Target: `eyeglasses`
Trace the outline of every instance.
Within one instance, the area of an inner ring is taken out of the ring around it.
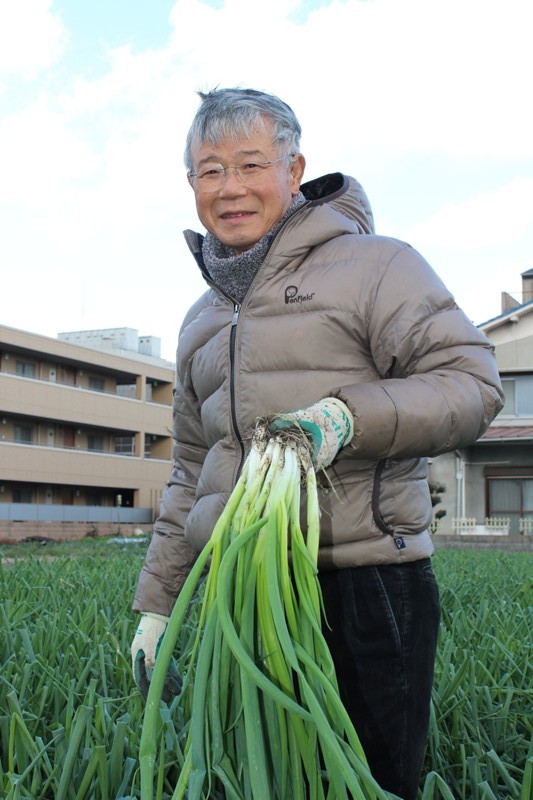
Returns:
[[[264,177],[266,170],[272,165],[280,162],[288,158],[293,158],[297,153],[292,153],[273,160],[262,162],[244,162],[240,164],[225,167],[217,163],[205,163],[197,173],[189,172],[188,176],[192,179],[195,190],[202,193],[209,193],[219,191],[222,187],[227,177],[228,170],[233,170],[235,174],[241,183],[246,186],[251,186],[260,184]]]

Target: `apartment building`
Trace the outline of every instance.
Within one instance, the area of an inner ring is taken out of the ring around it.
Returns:
[[[136,509],[139,521],[151,521],[158,512],[160,498],[169,475],[172,449],[171,429],[174,365],[159,357],[159,341],[153,337],[139,337],[134,329],[127,328],[66,333],[55,339],[0,325],[0,520],[49,519],[90,519],[89,508],[99,519],[112,518],[110,509],[123,509]]]

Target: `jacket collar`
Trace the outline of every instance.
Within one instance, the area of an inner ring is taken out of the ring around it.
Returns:
[[[300,187],[302,192],[312,205],[321,205],[326,203],[349,219],[355,222],[360,233],[369,234],[375,233],[373,213],[367,196],[361,184],[354,178],[338,172],[334,172],[305,183]]]

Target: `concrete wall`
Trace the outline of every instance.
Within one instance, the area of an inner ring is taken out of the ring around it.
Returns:
[[[6,545],[13,544],[28,539],[40,539],[52,541],[71,541],[89,538],[115,536],[127,537],[140,536],[150,536],[152,532],[152,525],[142,525],[99,523],[63,523],[41,522],[16,522],[0,521],[0,544]]]

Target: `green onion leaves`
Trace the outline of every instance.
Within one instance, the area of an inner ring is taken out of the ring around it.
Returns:
[[[284,800],[360,798],[366,800],[390,797],[372,778],[357,734],[340,700],[331,656],[321,632],[321,598],[317,575],[319,513],[316,480],[307,449],[285,432],[283,438],[266,441],[256,436],[238,484],[175,604],[158,656],[147,701],[141,744],[141,774],[142,800],[153,800],[158,740],[156,735],[162,687],[170,659],[204,567],[210,562],[196,634],[181,661],[185,675],[179,703],[188,732],[184,752],[185,760],[172,800],[198,800],[216,796],[217,789],[233,800]],[[301,483],[307,491],[306,539],[300,525]]]

